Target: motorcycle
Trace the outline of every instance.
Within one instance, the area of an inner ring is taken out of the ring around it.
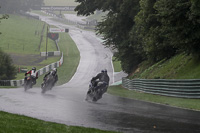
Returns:
[[[91,101],[95,102],[102,98],[102,96],[107,90],[107,86],[108,88],[107,83],[103,82],[98,82],[95,88],[95,82],[97,81],[91,81],[89,85],[89,90],[87,91],[86,100],[87,101],[91,100]]]
[[[26,91],[31,88],[32,88],[32,83],[33,85],[31,76],[26,76],[26,80],[24,84],[24,90]]]
[[[53,76],[53,74],[52,76],[51,74],[47,76],[44,81],[41,85],[42,93],[44,93],[49,90],[51,90],[54,85],[55,80]]]

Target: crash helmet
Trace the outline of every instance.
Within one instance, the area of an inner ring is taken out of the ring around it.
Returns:
[[[57,69],[55,68],[53,68],[53,71],[57,72]]]
[[[104,73],[107,73],[107,69],[104,69]]]
[[[33,67],[32,70],[36,71],[36,67]]]
[[[52,72],[52,75],[55,76],[57,72],[57,69],[55,67]]]

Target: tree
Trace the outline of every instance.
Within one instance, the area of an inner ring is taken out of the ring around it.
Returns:
[[[196,56],[200,57],[200,45],[199,47],[200,39],[200,7],[200,2],[196,0],[189,0],[191,1],[185,0],[158,0],[155,6],[155,8],[158,12],[159,20],[162,24],[166,31],[167,31],[166,36],[170,41],[171,44],[175,47],[184,52],[187,52],[188,54],[192,54]]]
[[[158,12],[154,7],[157,1],[158,0],[140,0],[140,11],[136,16],[135,18],[136,26],[135,30],[131,32],[136,32],[136,33],[140,39],[139,40],[141,41],[140,44],[143,45],[143,48],[145,52],[147,59],[152,62],[157,62],[165,58],[169,58],[173,56],[176,52],[176,48],[171,44],[169,40],[166,36],[167,31],[168,32],[165,27],[163,27],[162,23],[159,21],[160,17]]]
[[[13,65],[12,60],[9,55],[5,53],[0,49],[0,80],[9,80],[14,79],[17,73],[17,70],[15,66]]]
[[[111,47],[118,50],[116,54],[117,59],[121,61],[122,67],[122,68],[125,72],[130,73],[134,67],[138,65],[142,60],[142,56],[138,53],[137,44],[133,42],[130,37],[130,32],[133,27],[135,23],[134,20],[134,16],[138,13],[139,9],[139,0],[77,0],[75,1],[81,3],[75,9],[75,11],[78,11],[77,15],[90,15],[94,13],[96,9],[97,10],[107,11],[108,13],[103,20],[103,21],[98,24],[97,29],[97,33],[103,35],[104,40],[104,45],[108,47]]]
[[[179,52],[185,52],[192,55],[200,57],[200,1],[198,0],[75,0],[81,4],[77,6],[75,10],[78,11],[78,15],[91,15],[97,10],[107,11],[108,13],[104,20],[98,24],[97,29],[97,33],[104,35],[104,46],[112,47],[118,50],[116,54],[117,59],[121,61],[123,70],[128,73],[129,73],[142,61],[146,59],[151,61],[154,63],[159,61],[165,58],[170,58]]]

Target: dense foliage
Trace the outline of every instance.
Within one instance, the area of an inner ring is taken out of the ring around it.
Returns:
[[[14,79],[17,73],[17,71],[14,65],[13,65],[11,57],[7,54],[5,53],[0,49],[0,80],[9,80]]]
[[[102,22],[98,24],[97,30],[99,34],[103,34],[105,42],[103,43],[107,46],[111,46],[119,51],[116,54],[117,59],[121,61],[123,70],[127,72],[131,72],[132,68],[141,62],[142,58],[141,54],[137,52],[140,51],[141,47],[135,43],[138,40],[134,40],[130,38],[130,32],[132,28],[135,23],[133,19],[135,15],[139,12],[139,0],[87,0],[76,0],[76,2],[80,2],[81,4],[77,6],[75,10],[78,11],[79,16],[80,15],[88,15],[93,14],[95,10],[101,10],[109,12]],[[134,43],[137,45],[132,45]]]
[[[148,60],[153,63],[157,62],[163,59],[168,59],[178,53],[183,52],[192,55],[196,57],[200,57],[200,2],[197,0],[75,0],[80,3],[75,10],[78,11],[78,15],[88,15],[92,14],[97,10],[107,11],[108,14],[101,23],[98,24],[97,31],[98,33],[103,35],[105,40],[104,44],[107,46],[110,46],[117,49],[118,51],[116,54],[117,59],[121,61],[123,70],[128,73],[132,73],[132,70],[136,69],[138,64],[145,60]]]
[[[28,11],[32,8],[36,6],[40,6],[43,5],[43,0],[0,0],[0,4],[1,8],[0,10],[0,14],[4,13],[9,14],[16,13],[22,11]]]

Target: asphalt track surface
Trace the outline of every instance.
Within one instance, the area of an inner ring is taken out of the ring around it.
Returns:
[[[33,88],[25,92],[23,88],[13,89],[0,89],[0,110],[16,114],[20,114],[36,118],[43,120],[66,124],[67,125],[72,125],[96,128],[106,130],[118,131],[128,133],[200,133],[200,112],[167,106],[151,103],[123,98],[106,94],[96,103],[85,101],[86,94],[91,77],[95,76],[103,68],[107,68],[111,80],[110,85],[115,81],[115,76],[111,62],[112,52],[108,49],[101,45],[101,39],[91,32],[86,31],[82,31],[79,29],[48,20],[48,18],[42,18],[42,20],[52,24],[70,29],[69,33],[80,51],[81,59],[77,71],[71,80],[65,84],[54,88],[42,95],[40,88]]]

